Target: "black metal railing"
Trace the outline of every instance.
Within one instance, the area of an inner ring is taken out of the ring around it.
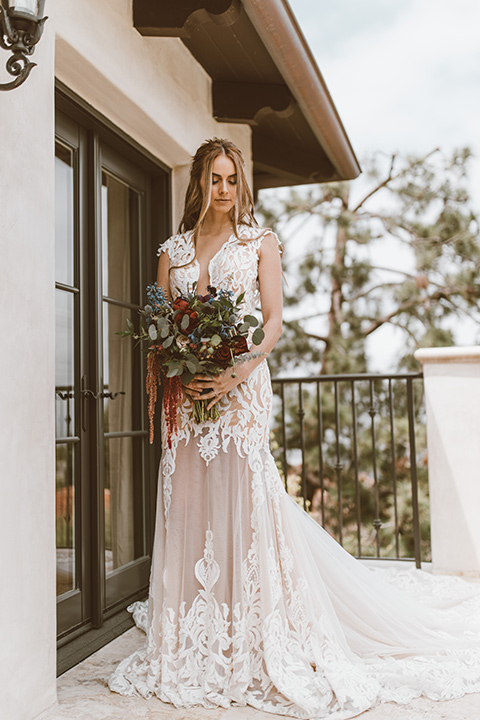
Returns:
[[[406,560],[414,559],[417,567],[429,557],[429,519],[422,373],[384,374],[356,374],[276,378],[272,379],[275,395],[273,440],[273,450],[287,490],[347,549],[358,557]],[[418,458],[422,458],[419,477]]]

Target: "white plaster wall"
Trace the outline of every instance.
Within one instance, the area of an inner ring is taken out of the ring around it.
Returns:
[[[133,27],[131,0],[82,0],[80,13],[78,0],[51,0],[48,13],[54,13],[57,36],[55,73],[58,78],[140,144],[173,169],[173,226],[175,230],[180,218],[186,175],[191,156],[205,139],[215,136],[227,137],[237,144],[244,154],[250,179],[252,170],[251,155],[251,131],[247,125],[217,123],[212,116],[210,78],[178,38],[143,38]]]
[[[54,328],[54,158],[53,151],[54,107],[54,25],[49,21],[33,59],[38,63],[25,84],[16,89],[0,93],[0,328],[0,569],[0,719],[5,720],[29,720],[55,702],[56,593],[55,589]],[[8,55],[0,50],[2,67]],[[2,71],[0,81],[6,80]]]
[[[480,347],[420,349],[414,356],[423,364],[426,398],[429,481],[431,524],[432,558],[434,572],[441,572],[480,576]]]
[[[56,600],[55,595],[55,479],[54,360],[55,328],[54,295],[54,75],[172,169],[174,229],[179,220],[191,154],[202,141],[215,135],[230,137],[242,150],[251,176],[251,134],[248,125],[219,125],[211,116],[210,79],[177,38],[142,38],[132,27],[131,0],[83,0],[80,12],[78,0],[50,0],[47,4],[48,22],[34,58],[38,64],[23,87],[0,94],[0,324],[2,336],[0,347],[0,557],[1,574],[0,613],[0,720],[31,720],[55,701]]]

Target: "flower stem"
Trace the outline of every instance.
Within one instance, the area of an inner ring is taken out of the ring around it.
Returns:
[[[196,423],[201,423],[206,422],[210,420],[217,420],[220,416],[218,409],[216,405],[212,406],[208,411],[207,407],[210,401],[206,399],[204,400],[197,399],[193,401],[193,413],[194,419]]]

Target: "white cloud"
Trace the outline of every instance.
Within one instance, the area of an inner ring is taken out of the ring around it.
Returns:
[[[425,153],[439,145],[446,150],[468,144],[480,156],[480,46],[477,35],[480,24],[480,4],[475,0],[417,0],[413,2],[391,2],[387,0],[370,0],[360,3],[356,0],[340,0],[332,9],[332,3],[321,0],[291,0],[291,4],[321,69],[358,157],[376,150]],[[477,157],[473,169],[474,192],[480,205],[480,158]]]
[[[439,146],[446,151],[468,144],[477,156],[472,164],[471,187],[475,205],[480,209],[480,46],[478,35],[480,24],[480,2],[473,0],[334,0],[289,0],[326,81],[358,158],[378,151],[424,154]],[[394,368],[403,338],[401,330],[386,326],[371,337],[367,347],[373,369],[384,370]],[[382,241],[371,246],[377,265],[391,265],[395,256],[395,267],[411,270],[412,259],[399,244]],[[477,326],[456,319],[455,330],[457,342],[467,344],[480,341]],[[353,184],[353,194],[362,194],[367,183],[364,176]]]

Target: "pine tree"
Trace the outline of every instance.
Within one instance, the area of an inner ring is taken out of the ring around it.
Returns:
[[[387,167],[377,155],[366,161],[363,183],[369,185],[360,199],[353,183],[342,182],[291,189],[282,193],[271,191],[261,193],[258,211],[263,223],[278,231],[285,241],[287,260],[284,267],[289,267],[293,243],[307,233],[311,238],[295,274],[287,273],[288,284],[285,295],[286,317],[283,335],[271,359],[274,373],[299,365],[299,357],[307,370],[324,374],[367,371],[367,339],[387,324],[400,328],[405,339],[397,367],[417,367],[412,355],[417,347],[456,344],[449,319],[467,317],[480,322],[480,241],[478,220],[472,208],[466,182],[470,151],[466,148],[447,156],[438,149],[421,158],[392,154]],[[374,256],[382,242],[392,248],[390,263],[379,263]],[[411,269],[400,269],[396,251],[409,255]]]

